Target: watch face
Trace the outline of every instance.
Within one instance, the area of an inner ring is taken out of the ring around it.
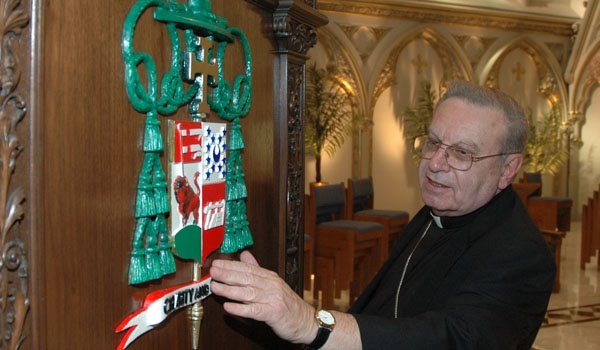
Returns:
[[[323,323],[328,325],[332,325],[335,323],[335,319],[331,313],[325,310],[320,310],[318,313],[319,318]]]

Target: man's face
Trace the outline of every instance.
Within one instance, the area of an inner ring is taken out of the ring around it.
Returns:
[[[505,165],[511,158],[500,164],[498,157],[490,157],[473,163],[470,169],[462,171],[451,168],[448,164],[444,149],[440,148],[431,159],[422,159],[419,168],[419,181],[424,203],[433,209],[434,214],[442,216],[458,216],[470,213],[484,205],[496,194],[509,185],[509,181],[503,176]],[[447,145],[451,145],[472,153],[474,157],[502,153],[500,141],[506,130],[505,120],[501,112],[471,105],[458,98],[450,98],[442,103],[436,111],[429,129],[429,137]]]

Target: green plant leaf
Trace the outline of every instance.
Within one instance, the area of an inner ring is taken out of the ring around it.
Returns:
[[[339,150],[352,130],[352,125],[354,120],[351,102],[348,95],[336,78],[337,72],[334,66],[329,66],[325,69],[319,68],[314,63],[307,66],[306,79],[306,111],[305,134],[305,151],[307,156],[314,156],[317,160],[317,182],[320,181],[320,159],[323,152],[327,153],[331,158]]]
[[[411,153],[411,157],[418,163],[420,156],[414,151],[413,146],[414,140],[419,136],[427,134],[429,126],[433,117],[434,108],[438,98],[438,94],[431,88],[431,83],[428,81],[424,81],[420,84],[417,96],[417,105],[414,107],[406,107],[402,116],[403,133],[409,149]]]
[[[543,113],[539,120],[534,120],[531,111],[528,111],[529,127],[529,137],[524,160],[524,168],[526,172],[539,172],[554,175],[558,174],[564,165],[568,155],[567,145],[561,140],[560,129],[561,125],[559,115],[554,110],[547,113]]]

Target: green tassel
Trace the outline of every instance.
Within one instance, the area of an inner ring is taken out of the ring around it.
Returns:
[[[244,227],[241,224],[238,230],[236,230],[236,233],[234,237],[235,239],[235,243],[232,243],[233,248],[234,252],[237,251],[241,250],[249,246],[253,245],[253,240],[248,227]]]
[[[231,135],[230,136],[229,145],[228,145],[230,150],[240,150],[244,149],[244,143],[240,125],[238,120],[236,120],[236,121],[232,127]]]
[[[146,154],[144,160],[143,166],[139,176],[138,185],[138,191],[136,201],[136,216],[137,218],[153,216],[156,215],[156,208],[154,199],[153,188],[151,181],[152,168],[154,161],[154,155],[150,154]]]
[[[236,188],[234,180],[232,176],[227,175],[226,186],[226,201],[233,201],[237,199],[236,192]],[[228,215],[230,215],[229,213],[228,211]]]
[[[235,249],[240,250],[253,244],[254,243],[250,231],[249,227],[249,223],[247,220],[245,201],[237,201],[235,204],[236,210],[236,214],[234,219],[235,231]]]
[[[244,176],[242,173],[242,175],[238,177],[237,183],[238,189],[237,191],[238,195],[238,199],[248,198],[247,197],[247,190],[245,182]]]
[[[155,248],[146,248],[146,266],[148,273],[148,279],[151,280],[158,279],[162,277],[162,269],[160,263],[160,257],[158,252],[158,248],[154,247]]]
[[[160,264],[162,272],[162,275],[165,275],[173,273],[176,271],[176,266],[174,258],[172,252],[172,244],[169,239],[169,235],[167,231],[165,219],[163,215],[159,215],[157,218],[156,223],[159,240],[159,250]]]
[[[144,139],[144,146],[143,150],[146,152],[159,152],[163,150],[163,145],[162,136],[160,130],[160,121],[156,117],[156,111],[151,111],[147,113],[147,116]]]
[[[235,202],[226,201],[226,225],[224,237],[223,241],[221,245],[221,252],[227,254],[233,253],[237,251],[235,226],[236,226],[235,220],[236,214],[235,208],[233,204]]]
[[[148,274],[146,268],[145,255],[144,250],[137,250],[135,248],[131,254],[130,262],[129,275],[129,284],[132,285],[142,283],[148,281]]]
[[[236,201],[238,202],[232,203],[231,207],[235,207],[235,213],[233,217],[231,222],[234,229],[232,230],[234,233],[231,237],[230,247],[229,248],[231,252],[235,252],[254,244],[247,219],[245,203],[244,201]]]
[[[169,200],[167,192],[167,188],[168,184],[165,180],[165,175],[162,168],[159,157],[155,157],[153,177],[154,198],[156,209],[157,214],[167,213],[170,209]]]
[[[248,225],[246,224],[244,228],[240,234],[240,244],[239,249],[242,249],[246,247],[252,246],[254,243],[252,235]]]
[[[159,249],[157,245],[157,238],[158,234],[156,225],[153,223],[147,226],[146,241],[146,266],[148,273],[148,277],[150,280],[155,279],[162,277],[162,270],[160,264],[160,257],[158,253]]]
[[[173,254],[172,255],[171,244],[166,245],[168,246],[161,246],[159,249],[159,256],[162,274],[164,276],[176,272],[176,266]]]
[[[149,219],[144,217],[137,220],[132,244],[133,249],[131,254],[129,272],[129,284],[137,284],[145,282],[148,280],[148,276],[146,268],[145,255],[145,251],[143,248],[143,238]]]
[[[231,151],[227,160],[228,160],[228,167],[229,171],[236,175],[238,175],[241,170],[241,153],[238,151]]]
[[[234,201],[236,201],[240,199],[240,187],[238,182],[237,181],[237,176],[233,185],[234,190],[233,192],[233,196],[235,196],[231,199]]]
[[[169,212],[170,208],[169,206],[168,195],[166,190],[162,188],[156,188],[155,186],[154,191],[154,199],[156,207],[156,213],[159,214],[163,214]]]
[[[147,217],[144,217],[137,219],[132,245],[134,251],[139,251],[141,248],[142,250],[144,233],[146,229],[146,225],[149,223],[149,219]]]
[[[155,215],[156,211],[155,201],[154,200],[153,189],[151,185],[138,185],[138,191],[136,201],[136,214],[135,214],[137,218],[146,217]]]
[[[228,227],[225,232],[224,238],[223,241],[221,245],[221,252],[225,254],[231,254],[237,252],[236,236],[235,232],[232,228]]]
[[[246,247],[250,246],[254,244],[253,238],[249,227],[249,223],[247,219],[246,206],[244,201],[240,201],[239,204],[238,214],[240,217],[240,233],[238,234],[239,238],[239,249],[242,249]]]

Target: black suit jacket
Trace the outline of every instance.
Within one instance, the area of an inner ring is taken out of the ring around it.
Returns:
[[[543,319],[554,283],[556,266],[546,243],[528,215],[525,208],[510,185],[476,213],[473,218],[446,242],[449,246],[438,255],[428,258],[427,263],[430,267],[427,273],[411,276],[403,286],[398,308],[398,319],[362,314],[365,307],[389,269],[395,257],[411,244],[430,218],[428,207],[423,207],[409,224],[404,234],[394,248],[390,258],[354,304],[349,311],[356,317],[360,330],[363,349],[530,349]]]

